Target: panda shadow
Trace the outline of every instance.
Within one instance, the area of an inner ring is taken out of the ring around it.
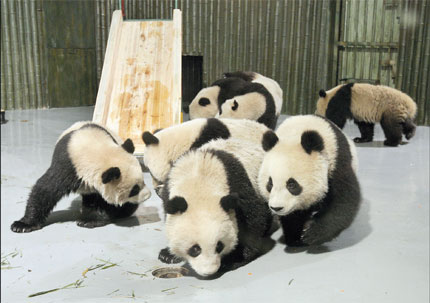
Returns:
[[[372,229],[370,223],[370,204],[368,200],[363,200],[359,211],[355,219],[351,225],[346,229],[335,239],[331,241],[321,245],[316,246],[300,247],[287,247],[283,250],[287,253],[292,254],[297,253],[301,253],[305,252],[309,254],[319,254],[337,251],[353,246],[357,244],[367,237],[371,233]],[[278,241],[285,244],[283,236]]]
[[[384,141],[374,141],[370,142],[360,143],[355,143],[356,147],[373,148],[377,147],[378,148],[393,148],[392,146],[388,146],[384,144]],[[410,143],[406,141],[402,141],[399,145],[406,145]]]
[[[118,226],[125,227],[132,227],[141,225],[146,224],[153,223],[161,221],[157,207],[147,206],[149,207],[144,207],[142,206],[137,209],[135,213],[131,216],[126,218],[118,219],[114,220],[113,223]]]
[[[139,207],[134,214],[126,218],[115,219],[110,223],[123,227],[130,227],[137,226],[145,224],[157,222],[161,220],[158,213],[158,209],[155,207]],[[77,197],[72,201],[70,206],[68,209],[55,211],[50,214],[47,219],[43,225],[43,227],[53,224],[58,223],[73,222],[81,220],[81,211],[82,201],[81,197]]]
[[[77,197],[72,201],[70,206],[68,209],[62,210],[54,211],[49,215],[47,219],[43,225],[43,227],[56,223],[62,223],[76,221],[80,219],[81,213],[81,207],[82,201],[80,197]]]

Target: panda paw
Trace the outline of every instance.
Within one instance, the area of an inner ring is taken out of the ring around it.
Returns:
[[[309,220],[304,224],[303,231],[301,237],[301,241],[305,244],[310,246],[317,245],[321,244],[321,231],[317,228],[315,227],[314,222],[313,220]]]
[[[183,261],[182,259],[170,253],[169,249],[167,248],[165,248],[160,251],[158,258],[161,262],[169,264],[175,264],[179,263]]]
[[[90,221],[83,220],[79,220],[78,222],[77,220],[77,225],[81,227],[88,228],[92,228],[101,227],[106,225],[110,223],[109,221],[98,220]]]
[[[11,229],[13,232],[20,233],[26,233],[41,229],[41,225],[35,224],[37,225],[32,225],[25,223],[21,221],[16,221],[11,225]]]

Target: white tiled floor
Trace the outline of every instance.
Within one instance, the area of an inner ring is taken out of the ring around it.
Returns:
[[[190,277],[174,279],[158,279],[150,275],[153,269],[164,266],[157,259],[159,250],[166,246],[160,200],[155,194],[139,208],[134,217],[100,228],[91,230],[78,227],[73,220],[78,216],[80,200],[76,194],[61,201],[48,220],[48,225],[41,230],[27,234],[17,234],[10,231],[10,224],[23,215],[27,196],[31,187],[49,165],[54,145],[60,133],[75,121],[91,119],[93,107],[64,109],[12,111],[6,113],[8,123],[1,126],[1,249],[2,259],[1,282],[1,302],[8,302],[188,302],[378,302],[429,302],[429,127],[419,127],[415,137],[408,144],[395,148],[384,147],[382,129],[377,125],[375,142],[357,146],[360,165],[358,173],[364,199],[361,210],[354,224],[337,239],[315,251],[285,252],[285,246],[279,243],[267,254],[248,265],[212,281],[203,281]],[[81,288],[64,289],[28,299],[30,294],[64,286],[82,278]],[[96,269],[83,274],[86,268],[105,262],[99,259],[118,263],[118,266]],[[359,135],[355,125],[348,124],[344,131],[352,137]],[[277,231],[273,237],[278,239],[282,231]],[[152,186],[148,174],[147,185]],[[129,272],[146,274],[141,276]]]

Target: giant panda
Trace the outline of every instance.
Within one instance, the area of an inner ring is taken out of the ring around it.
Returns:
[[[285,241],[288,246],[309,246],[318,245],[331,240],[336,237],[352,223],[359,209],[361,197],[359,183],[356,176],[357,163],[355,147],[335,124],[322,117],[311,115],[289,117],[279,127],[276,132],[269,131],[263,136],[262,144],[265,154],[258,177],[260,191],[267,200],[272,212],[279,216],[283,230]]]
[[[232,270],[248,263],[271,249],[275,242],[269,238],[273,219],[266,202],[258,192],[257,181],[259,168],[264,152],[259,144],[245,140],[232,138],[228,140],[221,139],[212,141],[200,148],[189,151],[177,160],[170,171],[165,186],[162,191],[162,198],[166,216],[166,232],[168,240],[168,247],[160,251],[159,259],[166,263],[177,263],[181,260],[185,260],[198,277],[207,278],[215,278],[227,271]]]
[[[320,90],[317,105],[316,114],[326,117],[332,121],[341,128],[343,128],[347,119],[353,119],[358,126],[361,136],[354,139],[355,143],[369,142],[373,140],[374,128],[375,123],[380,122],[386,138],[384,144],[388,146],[396,146],[400,144],[402,140],[402,133],[409,140],[414,136],[416,127],[413,122],[417,109],[416,103],[406,94],[391,87],[361,83],[350,83],[343,85],[339,85],[328,91]]]
[[[224,77],[228,78],[232,77],[241,78],[248,82],[257,83],[263,85],[272,96],[275,104],[275,113],[278,118],[282,110],[283,100],[283,91],[277,81],[270,78],[264,76],[258,73],[250,71],[246,72],[247,71],[237,71],[235,72],[230,72],[224,73]]]
[[[153,179],[154,187],[158,193],[166,179],[169,171],[173,162],[177,160],[180,156],[189,150],[200,147],[211,140],[219,138],[226,139],[231,137],[236,138],[242,138],[256,142],[261,142],[262,136],[269,129],[262,124],[249,120],[221,119],[210,118],[206,119],[201,118],[188,121],[181,124],[169,127],[152,134],[149,132],[144,132],[142,138],[145,144],[143,152],[143,158],[144,164],[150,172]]]
[[[131,215],[136,209],[139,202],[143,202],[150,197],[150,191],[145,185],[142,169],[137,159],[133,156],[134,148],[133,142],[129,139],[124,142],[117,136],[101,125],[91,122],[78,122],[62,133],[56,144],[52,158],[51,164],[47,171],[37,180],[30,193],[27,203],[24,217],[10,225],[13,232],[30,232],[41,228],[46,218],[61,198],[73,192],[80,193],[82,197],[82,219],[77,222],[79,226],[90,228],[107,224],[110,220]]]
[[[230,77],[217,80],[208,87],[202,89],[191,102],[189,106],[184,109],[185,112],[189,112],[190,119],[203,118],[213,118],[218,112],[221,104],[225,102],[225,100],[229,99],[235,96],[241,90],[249,83],[241,78],[235,77]]]
[[[216,117],[219,118],[247,119],[254,120],[265,125],[271,129],[275,129],[277,122],[278,116],[276,112],[275,104],[272,96],[266,88],[261,83],[251,83],[241,91],[234,98],[226,100],[222,105]]]

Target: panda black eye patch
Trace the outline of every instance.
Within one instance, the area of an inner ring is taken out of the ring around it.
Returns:
[[[217,254],[221,253],[225,246],[223,243],[224,242],[218,241],[216,248],[216,253],[219,253]]]
[[[140,192],[140,188],[139,185],[135,184],[130,192],[129,197],[132,197],[136,195]]]
[[[201,247],[197,244],[193,245],[188,251],[188,255],[190,255],[192,257],[196,257],[200,255],[201,251]]]
[[[291,178],[286,182],[286,186],[289,191],[292,195],[298,195],[302,192],[302,188],[298,182],[293,178]]]
[[[207,98],[200,98],[198,102],[200,106],[205,106],[210,104],[210,100]]]
[[[266,187],[266,188],[269,193],[271,192],[273,186],[272,179],[270,176],[267,184]]]

